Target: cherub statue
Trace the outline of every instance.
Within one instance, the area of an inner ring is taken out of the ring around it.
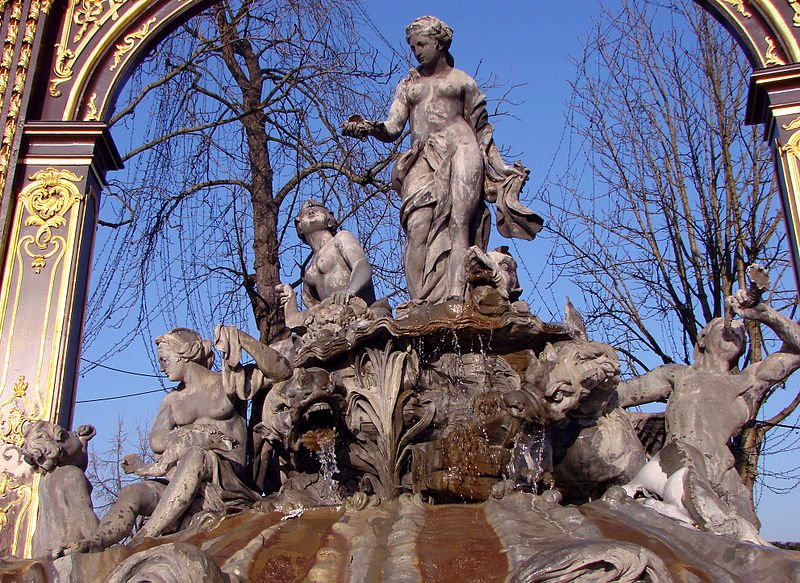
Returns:
[[[200,511],[219,514],[247,507],[260,501],[260,495],[251,489],[246,471],[245,443],[246,437],[245,403],[272,381],[289,379],[292,369],[285,358],[272,349],[233,327],[218,327],[215,334],[217,345],[223,353],[223,373],[211,371],[214,358],[210,343],[193,330],[178,328],[156,338],[158,359],[162,369],[172,381],[179,382],[179,386],[164,397],[155,418],[149,438],[152,451],[162,457],[152,466],[145,468],[138,459],[126,458],[122,469],[156,475],[165,470],[164,478],[150,479],[124,487],[116,500],[94,531],[68,547],[67,553],[101,550],[129,536],[138,516],[149,517],[137,534],[137,538],[152,537],[173,532],[188,524],[193,514]],[[254,358],[255,366],[242,367],[239,361],[243,348]]]
[[[750,266],[751,289],[740,290],[727,299],[729,304],[741,317],[769,326],[784,343],[780,350],[740,371],[738,362],[745,349],[746,339],[744,322],[718,318],[712,320],[697,337],[692,365],[664,365],[638,378],[622,383],[619,390],[621,404],[625,406],[668,400],[666,415],[667,442],[654,458],[624,487],[631,496],[642,491],[662,499],[650,504],[664,514],[697,524],[702,529],[736,539],[766,544],[758,533],[758,523],[750,490],[745,487],[734,467],[734,458],[728,446],[729,440],[754,418],[757,404],[770,389],[800,367],[800,326],[761,301],[761,294],[769,288],[769,279],[765,270],[758,266]]]
[[[53,423],[41,419],[26,424],[23,429],[24,441],[22,447],[23,459],[43,476],[40,482],[40,502],[38,522],[42,526],[36,529],[32,543],[32,556],[37,557],[58,557],[71,542],[90,535],[97,527],[98,519],[93,510],[91,498],[92,487],[85,475],[87,464],[87,444],[95,435],[95,427],[83,424],[74,431],[68,431]]]
[[[388,303],[382,301],[376,306],[375,294],[372,278],[372,269],[357,238],[348,230],[337,230],[337,223],[332,213],[321,203],[309,199],[304,204],[295,218],[295,225],[299,238],[312,248],[312,257],[303,275],[302,300],[308,311],[300,312],[297,308],[296,295],[290,286],[283,284],[276,286],[284,309],[286,325],[294,330],[308,325],[314,316],[315,308],[324,303],[336,306],[346,306],[353,303],[353,298],[360,298],[355,303],[356,315],[366,315],[366,308],[372,306],[380,310],[381,315],[388,311]],[[337,315],[344,309],[328,308]]]

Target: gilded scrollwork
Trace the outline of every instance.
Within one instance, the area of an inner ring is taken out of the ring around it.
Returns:
[[[24,29],[19,49],[19,54],[16,66],[12,66],[14,52],[19,36],[20,27],[22,23],[23,13],[22,9],[23,3],[19,0],[15,0],[12,5],[7,23],[6,36],[0,58],[0,94],[5,94],[9,82],[13,77],[13,82],[2,138],[0,142],[0,193],[4,190],[5,182],[11,156],[12,147],[18,124],[23,92],[27,77],[37,25],[41,13],[49,4],[43,5],[38,0],[34,0],[30,5],[24,23]]]
[[[790,122],[782,125],[783,129],[789,131],[794,130],[800,128],[800,116],[798,116]]]
[[[46,266],[46,260],[65,247],[63,237],[53,235],[53,230],[67,224],[66,214],[74,204],[82,200],[83,196],[75,183],[83,179],[70,171],[50,168],[35,173],[29,178],[33,181],[23,189],[19,196],[29,214],[25,221],[25,226],[39,226],[35,235],[23,237],[20,241],[20,246],[33,260],[32,267],[37,274]]]
[[[20,533],[19,525],[31,503],[31,497],[32,489],[29,484],[21,483],[12,475],[4,471],[0,476],[0,529],[5,529],[9,521],[9,515],[14,507],[18,507],[16,523],[13,530],[15,534],[15,540],[11,552],[16,551],[16,537]]]
[[[130,52],[136,45],[138,41],[144,40],[151,32],[150,27],[157,19],[154,17],[145,22],[139,30],[125,36],[122,43],[116,45],[113,57],[113,62],[108,71],[114,71],[122,61],[126,54]]]
[[[94,37],[109,20],[114,21],[120,19],[119,10],[129,0],[74,0],[69,3],[68,12],[61,31],[59,41],[55,46],[56,52],[53,68],[53,76],[50,80],[49,92],[52,97],[59,97],[63,94],[57,87],[73,78],[75,65],[79,57],[92,41]]]
[[[79,27],[73,38],[74,43],[80,42],[89,27],[93,26],[98,27],[99,25],[98,18],[104,13],[104,4],[103,0],[82,0],[79,8],[77,8],[73,16],[73,22]]]
[[[800,0],[787,0],[790,6],[795,13],[792,20],[794,27],[800,27]]]
[[[775,41],[769,37],[765,37],[765,41],[767,45],[767,50],[765,54],[765,64],[768,66],[781,66],[786,64],[786,62],[778,56]]]
[[[730,5],[735,8],[737,12],[746,18],[752,18],[752,13],[747,10],[744,5],[744,0],[724,0],[724,2]],[[799,1],[797,0],[789,0],[792,1]]]
[[[99,112],[96,103],[97,93],[93,93],[87,102],[86,107],[86,113],[83,121],[99,121]]]
[[[24,376],[20,376],[13,387],[13,393],[7,400],[0,404],[0,412],[2,416],[0,420],[0,438],[3,442],[17,446],[21,446],[24,440],[24,428],[30,422],[42,418],[43,408],[37,399],[32,401],[28,394],[29,385]]]

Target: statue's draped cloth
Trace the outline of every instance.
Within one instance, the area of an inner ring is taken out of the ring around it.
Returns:
[[[401,195],[400,221],[404,229],[408,233],[409,218],[415,213],[430,206],[433,214],[424,248],[411,248],[407,244],[405,253],[425,253],[423,272],[406,269],[407,284],[412,298],[437,303],[445,300],[447,271],[447,261],[452,247],[449,229],[452,203],[451,190],[451,165],[457,144],[448,139],[446,131],[432,133],[426,139],[415,142],[410,149],[399,156],[392,173],[393,188]],[[493,140],[493,127],[488,121],[485,95],[476,88],[465,95],[464,117],[474,130],[483,158],[483,178],[482,199],[470,223],[471,243],[486,251],[490,232],[490,215],[484,201],[496,203],[496,224],[501,236],[532,240],[542,227],[543,219],[519,201],[520,192],[527,178],[527,170],[519,164],[515,166],[522,172],[511,172],[504,168],[497,169],[490,161],[501,160]],[[398,97],[403,98],[403,89],[414,82],[418,72],[414,69],[398,88]]]

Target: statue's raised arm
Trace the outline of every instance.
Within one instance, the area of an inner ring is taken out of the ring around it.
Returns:
[[[751,265],[747,271],[751,282],[750,288],[740,289],[727,300],[732,309],[744,319],[758,322],[770,328],[783,343],[780,350],[771,354],[764,359],[745,368],[743,372],[750,380],[747,391],[742,394],[752,414],[757,404],[771,387],[784,380],[800,367],[800,325],[777,311],[762,299],[762,294],[769,289],[769,278],[766,270],[757,265]]]

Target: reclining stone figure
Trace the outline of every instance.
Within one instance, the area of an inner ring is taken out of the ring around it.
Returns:
[[[166,468],[165,477],[147,480],[124,487],[95,530],[67,547],[66,552],[80,552],[100,550],[129,537],[138,516],[150,517],[137,533],[136,538],[160,536],[188,526],[197,513],[219,515],[246,508],[260,501],[260,495],[251,489],[245,466],[246,421],[244,417],[245,401],[251,398],[270,381],[290,378],[291,369],[287,360],[273,350],[233,327],[218,327],[216,331],[217,347],[221,349],[224,357],[222,373],[210,370],[214,358],[210,341],[202,339],[197,332],[179,327],[156,339],[158,358],[162,369],[170,379],[181,383],[164,398],[156,415],[150,435],[150,446],[155,453],[169,458],[143,470],[141,460],[126,458],[123,469],[157,473]],[[239,362],[242,349],[250,353],[257,365],[244,368]]]
[[[667,443],[659,452],[624,488],[630,496],[642,492],[660,498],[648,504],[663,514],[694,523],[702,529],[732,538],[766,545],[758,533],[758,523],[750,491],[742,482],[734,467],[734,458],[728,446],[729,439],[754,417],[757,405],[766,393],[800,367],[800,326],[761,301],[760,294],[769,287],[767,273],[758,266],[751,266],[749,272],[752,283],[750,290],[740,290],[728,299],[730,306],[743,318],[761,323],[771,328],[783,343],[782,349],[739,371],[738,362],[745,349],[745,323],[717,318],[711,321],[698,336],[692,365],[664,365],[643,376],[621,384],[619,392],[622,405],[629,406],[669,399],[666,411]]]

